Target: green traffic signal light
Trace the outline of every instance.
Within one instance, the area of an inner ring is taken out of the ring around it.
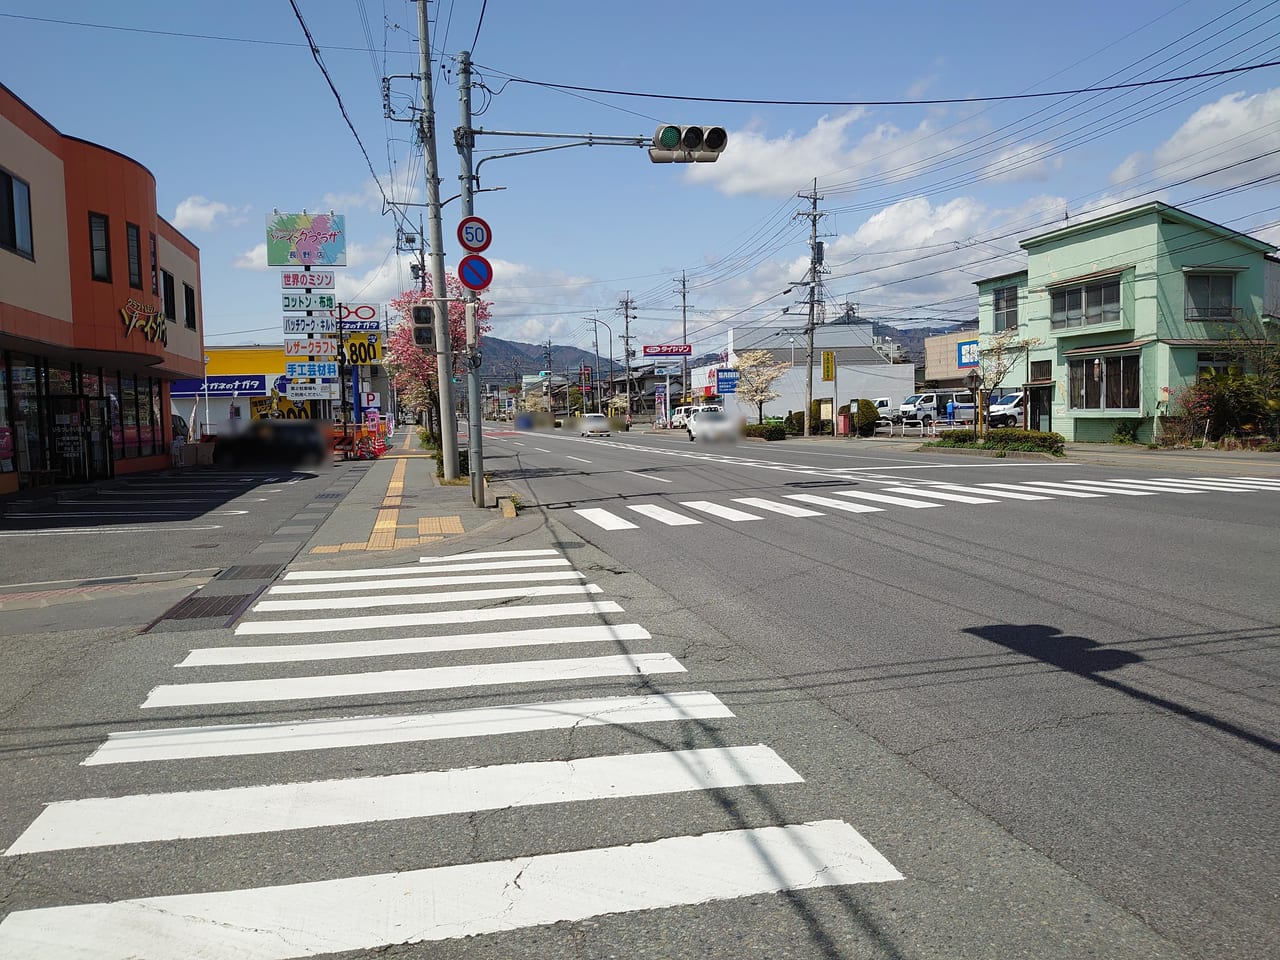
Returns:
[[[655,138],[655,145],[663,149],[673,149],[681,143],[681,131],[679,127],[674,125],[666,125],[660,128]]]

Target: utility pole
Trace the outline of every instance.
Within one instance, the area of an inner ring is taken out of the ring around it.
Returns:
[[[597,413],[603,413],[602,407],[600,375],[600,360],[598,334],[598,323],[593,320],[593,333],[595,357],[595,382],[593,386],[597,409]]]
[[[456,416],[452,391],[451,344],[448,319],[449,303],[444,272],[443,245],[437,151],[431,73],[430,41],[428,29],[427,0],[417,0],[422,110],[420,134],[423,145],[430,245],[430,259],[434,308],[434,337],[437,353],[437,369],[441,414],[441,447],[444,479],[457,480],[458,458]]]
[[[624,376],[626,407],[626,415],[631,416],[631,360],[633,353],[631,346],[632,337],[629,333],[629,323],[632,318],[631,312],[632,302],[628,290],[621,303],[624,319],[624,333],[622,337],[624,344]]]
[[[469,451],[468,458],[471,491],[474,504],[478,507],[486,506],[482,441],[483,412],[481,406],[480,371],[482,360],[479,345],[477,312],[478,308],[478,294],[468,288],[464,302],[466,317],[466,344],[468,364]],[[458,78],[460,109],[460,127],[455,133],[455,141],[460,159],[461,204],[463,218],[472,216],[474,179],[472,164],[473,134],[471,130],[471,66],[469,50],[459,53],[459,71]]]
[[[547,398],[547,412],[554,416],[554,390],[551,347],[553,347],[550,338],[544,343],[543,355],[546,366],[547,376],[544,385],[544,392]]]
[[[680,290],[682,302],[682,344],[688,344],[687,331],[687,278],[683,269],[680,281]],[[688,394],[688,356],[682,356],[681,395],[681,404],[687,403]]]
[[[808,319],[806,324],[807,346],[807,360],[806,389],[804,415],[804,437],[811,437],[813,426],[811,422],[813,391],[814,336],[816,317],[816,300],[819,266],[821,262],[817,236],[818,220],[826,214],[817,210],[817,202],[822,199],[817,193],[817,181],[814,177],[812,193],[806,194],[798,194],[798,198],[810,200],[811,206],[810,211],[799,211],[795,216],[808,218],[811,222],[810,239],[811,255],[809,277]]]

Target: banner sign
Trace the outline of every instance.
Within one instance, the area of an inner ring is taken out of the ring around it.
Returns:
[[[318,214],[271,214],[266,217],[267,249],[267,265],[283,267],[318,266],[346,266],[345,219],[344,215]]]
[[[312,419],[312,412],[309,403],[287,399],[277,399],[267,398],[255,398],[250,400],[251,419]]]
[[[339,321],[327,313],[319,316],[287,316],[283,318],[283,333],[288,334],[337,334]],[[347,319],[342,322],[342,329],[344,333],[359,331],[378,331],[382,330],[380,320]]]
[[[286,357],[336,357],[338,350],[338,343],[337,339],[321,338],[314,339],[298,338],[285,338],[283,342],[283,352]]]
[[[348,364],[362,366],[382,363],[382,338],[380,330],[372,332],[355,332],[345,338],[344,345]]]
[[[228,396],[240,393],[249,394],[267,394],[267,375],[212,375],[205,380],[199,379],[177,379],[171,382],[170,391],[171,398],[194,398],[204,396],[206,383],[209,396]]]
[[[338,364],[334,362],[288,362],[286,366],[286,375],[290,378],[308,378],[312,379],[323,378],[333,379],[338,377]],[[264,392],[265,390],[265,377],[264,379]]]
[[[739,371],[735,369],[718,369],[716,375],[717,383],[716,392],[722,395],[737,392],[737,387],[739,376]]]
[[[664,345],[643,345],[643,356],[692,356],[692,346],[689,344],[666,344]]]
[[[324,290],[333,290],[335,285],[335,272],[331,270],[318,270],[316,271],[282,271],[281,278],[282,289],[288,290],[301,289]]]
[[[822,380],[825,382],[832,382],[835,378],[836,363],[834,351],[822,351],[821,357],[822,369]]]
[[[292,311],[332,310],[336,308],[336,299],[334,294],[328,293],[283,293],[281,310]]]

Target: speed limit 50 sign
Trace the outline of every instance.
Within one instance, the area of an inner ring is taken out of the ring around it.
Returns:
[[[471,253],[480,253],[488,248],[492,239],[492,233],[489,226],[485,220],[476,216],[469,216],[462,219],[459,223],[457,231],[458,240],[464,249]]]

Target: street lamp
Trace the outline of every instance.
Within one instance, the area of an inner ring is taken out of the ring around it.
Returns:
[[[203,373],[204,413],[204,426],[203,435],[210,435],[209,407],[208,386],[208,376],[207,367],[211,359],[207,354],[203,356],[204,368]]]
[[[594,317],[584,319],[597,324],[604,325],[609,334],[609,381],[612,389],[613,366],[614,364],[613,357],[613,336],[611,328],[606,322]],[[602,412],[602,391],[597,370],[597,382],[595,386],[597,391],[597,406],[598,412]]]

